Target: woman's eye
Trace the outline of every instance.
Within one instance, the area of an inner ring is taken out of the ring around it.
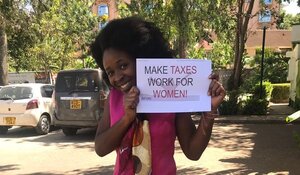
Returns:
[[[125,70],[127,68],[127,64],[123,64],[120,66],[121,70]]]
[[[113,76],[113,72],[109,71],[105,73],[109,76],[107,77],[109,77]]]

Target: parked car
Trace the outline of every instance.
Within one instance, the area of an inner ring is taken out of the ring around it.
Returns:
[[[27,83],[23,84],[14,84],[3,86],[0,90],[0,134],[6,134],[9,128],[13,126],[28,126],[35,127],[37,134],[46,134],[50,131],[50,127],[53,123],[53,119],[52,116],[54,108],[53,107],[52,94],[54,89],[54,85],[46,84]]]
[[[74,70],[66,70],[58,72],[53,96],[55,101],[54,118],[54,125],[58,127],[62,128],[63,133],[67,136],[76,135],[78,129],[90,127],[90,128],[97,127],[98,121],[103,114],[104,102],[108,93],[108,88],[102,78],[102,72],[98,69],[78,69]]]

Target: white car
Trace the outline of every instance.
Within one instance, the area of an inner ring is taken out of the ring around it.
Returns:
[[[13,126],[28,126],[35,127],[38,134],[46,134],[50,131],[50,127],[53,123],[52,116],[54,108],[53,107],[52,95],[54,86],[49,84],[27,83],[23,84],[14,84],[3,86],[0,90],[0,134],[6,134],[9,128]]]

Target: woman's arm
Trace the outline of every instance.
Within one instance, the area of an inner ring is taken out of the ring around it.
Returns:
[[[217,114],[217,109],[223,100],[225,96],[225,90],[222,85],[217,81],[218,77],[214,75],[210,77],[212,81],[209,87],[208,95],[211,95],[211,100],[212,112],[203,112],[197,128],[196,127],[189,113],[180,113],[176,114],[176,126],[177,136],[180,144],[184,153],[189,159],[194,160],[198,160],[207,146],[211,136],[214,120],[214,118]]]
[[[203,152],[206,148],[210,139],[212,131],[214,120],[214,119],[209,117],[211,113],[205,113],[202,115],[197,128],[196,127],[192,119],[190,114],[186,113],[179,113],[177,114],[176,115],[176,124],[177,136],[182,149],[187,158],[191,159],[192,160],[198,160],[201,156]]]
[[[140,91],[134,89],[134,90],[129,91],[129,93],[124,95],[124,102],[123,102],[125,110],[125,113],[118,122],[116,122],[111,128],[110,125],[110,113],[109,100],[106,100],[104,107],[104,111],[103,116],[100,120],[98,126],[95,138],[95,150],[98,155],[102,157],[108,154],[117,148],[120,144],[129,127],[130,127],[135,118],[136,114],[136,106],[131,105],[133,103],[137,104],[136,99],[138,96],[138,92]]]

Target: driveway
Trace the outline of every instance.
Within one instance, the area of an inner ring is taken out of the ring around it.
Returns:
[[[176,143],[175,157],[177,164],[178,174],[215,174],[299,174],[300,170],[299,164],[300,156],[300,147],[294,138],[295,133],[300,134],[300,125],[266,124],[228,124],[216,123],[214,127],[212,138],[208,147],[203,154],[200,160],[196,161],[189,161],[183,154],[177,142]],[[0,137],[0,174],[40,174],[44,175],[73,174],[85,174],[89,175],[104,174],[112,174],[114,164],[115,152],[101,158],[94,153],[93,140],[95,131],[86,129],[79,131],[78,135],[71,137],[64,136],[60,130],[55,131],[43,136],[36,135],[34,129],[30,128],[14,128],[6,135]]]

